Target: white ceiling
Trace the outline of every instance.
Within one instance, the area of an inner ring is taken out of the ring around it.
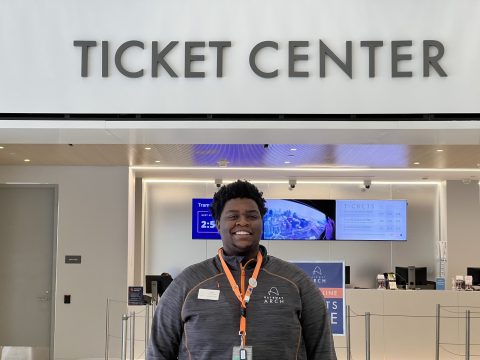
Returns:
[[[301,180],[359,180],[367,177],[375,181],[409,180],[480,179],[480,121],[295,121],[291,120],[251,121],[167,121],[120,121],[0,120],[0,161],[0,165],[133,165],[138,176],[207,179],[214,177],[225,178],[246,178],[287,180],[292,177]],[[218,165],[223,159],[227,162],[226,168]],[[23,161],[27,158],[31,159],[28,164]]]

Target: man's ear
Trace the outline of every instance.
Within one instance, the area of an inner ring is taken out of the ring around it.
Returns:
[[[220,222],[221,221],[217,220],[215,222],[217,230],[221,231],[220,230]]]

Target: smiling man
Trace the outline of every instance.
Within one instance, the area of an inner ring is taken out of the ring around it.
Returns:
[[[291,360],[335,360],[336,356],[325,302],[319,290],[306,274],[294,265],[269,255],[264,247],[259,244],[262,233],[262,219],[266,212],[265,201],[260,191],[251,183],[241,180],[222,186],[215,195],[210,209],[221,237],[223,246],[215,257],[187,268],[175,279],[161,298],[156,311],[146,359],[228,360],[232,359],[249,360]]]

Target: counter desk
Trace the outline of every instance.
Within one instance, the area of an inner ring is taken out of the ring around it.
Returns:
[[[346,289],[346,304],[350,306],[351,353],[353,359],[365,359],[366,350],[365,329],[365,313],[370,312],[370,359],[406,360],[411,359],[435,359],[436,341],[436,314],[437,304],[440,304],[440,359],[456,359],[463,358],[465,353],[466,315],[466,310],[470,310],[470,354],[480,356],[480,344],[480,291],[392,290],[360,289]],[[335,336],[338,359],[347,359],[346,352],[346,336]]]

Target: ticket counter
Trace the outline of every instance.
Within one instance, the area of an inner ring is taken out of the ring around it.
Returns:
[[[350,334],[352,359],[358,359],[365,358],[366,350],[366,340],[365,313],[370,312],[370,359],[402,360],[435,359],[436,343],[436,307],[440,303],[440,359],[462,358],[465,354],[466,322],[466,311],[470,309],[470,356],[480,355],[480,347],[475,339],[480,337],[480,292],[423,290],[387,290],[365,289],[347,289],[346,296],[346,304],[350,306]],[[338,359],[347,359],[346,342],[346,337],[335,337]]]

